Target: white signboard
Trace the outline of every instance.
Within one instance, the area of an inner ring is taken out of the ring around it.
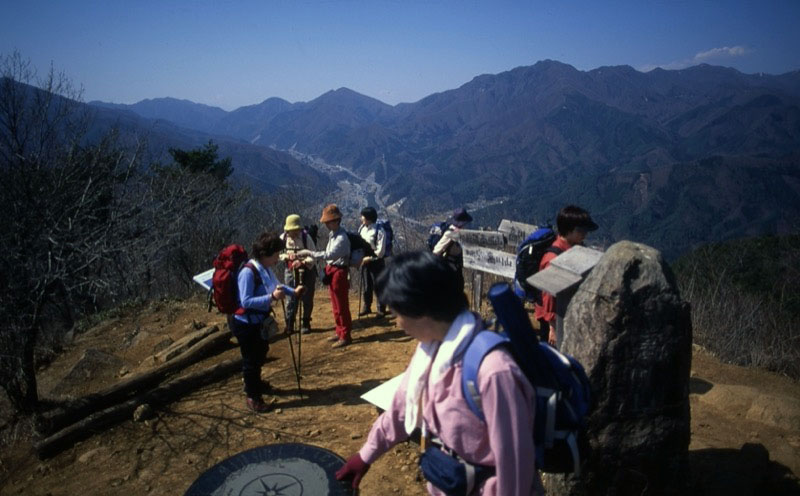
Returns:
[[[508,244],[515,246],[533,232],[539,228],[534,225],[503,219],[498,227],[498,231],[506,234],[507,238]]]
[[[595,266],[602,256],[604,252],[581,246],[575,246],[554,259],[546,269],[535,274],[528,278],[527,282],[533,286],[556,296],[563,291],[580,282],[585,275]]]
[[[211,289],[212,281],[213,274],[215,269],[213,268],[193,276],[193,280],[205,288],[207,291]]]
[[[403,374],[400,374],[367,392],[362,395],[361,398],[370,403],[385,411],[389,409],[396,392],[400,385]]]
[[[483,231],[477,230],[459,229],[459,234],[460,242],[474,245],[504,247],[505,246],[506,240],[503,233],[495,231]]]
[[[516,260],[515,254],[501,251],[479,246],[466,244],[462,243],[464,267],[494,274],[511,279],[513,279],[515,274]]]

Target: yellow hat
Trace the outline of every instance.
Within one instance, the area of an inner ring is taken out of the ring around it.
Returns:
[[[284,231],[298,230],[302,229],[301,220],[300,216],[296,214],[287,215],[284,227]]]

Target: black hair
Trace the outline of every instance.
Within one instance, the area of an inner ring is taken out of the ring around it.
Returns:
[[[468,302],[455,268],[442,257],[438,257],[428,251],[404,252],[396,256],[380,274],[376,281],[376,289],[380,303],[388,305],[395,313],[413,318],[429,317],[435,320],[450,323],[462,312],[468,308]]]
[[[257,260],[258,259],[263,256],[270,256],[277,252],[281,251],[283,248],[283,243],[276,232],[268,231],[260,234],[252,245],[251,256]]]
[[[558,212],[556,223],[558,234],[562,236],[566,236],[575,229],[579,227],[584,227],[593,230],[597,228],[596,224],[592,220],[588,212],[580,207],[573,205],[567,205]]]
[[[374,223],[377,221],[377,211],[372,207],[368,206],[361,210],[361,215],[366,218],[369,222]]]

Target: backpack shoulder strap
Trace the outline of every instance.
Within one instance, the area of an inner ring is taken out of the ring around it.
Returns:
[[[466,351],[462,360],[462,391],[470,409],[481,421],[486,421],[483,414],[478,386],[478,371],[483,360],[486,355],[495,348],[510,341],[506,336],[490,331],[482,331],[477,333],[468,346]]]
[[[249,262],[248,262],[243,265],[243,268],[247,268],[251,270],[253,272],[254,280],[254,284],[256,287],[262,284],[263,282],[261,279],[259,272],[255,265]]]
[[[307,238],[308,234],[306,230],[304,228],[302,231],[302,240],[303,248],[306,249],[307,249]]]
[[[553,253],[557,256],[563,253],[565,251],[564,250],[558,247],[552,245],[546,249],[545,252]]]

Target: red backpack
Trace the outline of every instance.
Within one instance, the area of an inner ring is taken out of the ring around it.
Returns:
[[[261,279],[256,268],[247,261],[249,257],[245,249],[241,245],[233,244],[222,249],[213,261],[214,272],[212,278],[212,287],[210,292],[219,311],[225,314],[234,314],[241,315],[245,313],[245,309],[241,308],[238,295],[238,274],[241,268],[246,267],[253,271],[256,287],[261,283]],[[211,298],[209,298],[209,312],[211,309]]]

